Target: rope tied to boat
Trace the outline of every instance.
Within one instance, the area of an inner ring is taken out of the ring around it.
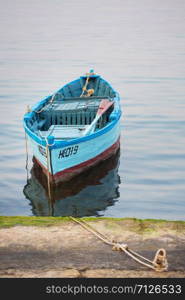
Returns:
[[[28,167],[29,163],[29,159],[28,144],[28,140],[27,135],[25,130],[25,143],[26,157],[26,162],[25,167],[27,175],[27,183],[29,179],[29,165]]]
[[[39,114],[40,113],[45,109],[47,109],[45,108],[52,104],[54,100],[56,95],[58,94],[56,93],[54,94],[53,94],[51,98],[47,104],[48,105],[43,105],[43,106],[40,110],[36,111],[35,112]]]
[[[164,249],[158,249],[153,260],[153,261],[146,258],[142,256],[136,252],[130,249],[127,244],[115,242],[116,241],[111,241],[103,234],[99,232],[89,224],[83,220],[81,218],[80,220],[71,216],[70,218],[75,222],[77,223],[90,232],[105,243],[111,246],[112,246],[112,250],[117,251],[122,251],[136,261],[141,264],[149,268],[158,272],[167,271],[168,267],[168,264],[166,254],[166,250]]]
[[[84,97],[89,97],[93,95],[94,93],[94,89],[91,89],[87,90],[87,86],[89,82],[90,78],[90,76],[95,75],[94,71],[92,70],[90,70],[90,72],[85,74],[87,75],[86,80],[84,86],[82,88],[82,92],[80,96],[81,97],[83,96],[86,91],[87,93],[88,94]]]
[[[82,92],[80,96],[81,97],[82,97],[87,89],[87,87],[90,77],[90,73],[88,73],[87,76],[84,86],[82,88]]]
[[[51,198],[51,192],[50,177],[51,162],[50,157],[50,151],[49,147],[53,146],[55,144],[54,142],[51,144],[48,143],[48,141],[47,137],[45,137],[46,147],[46,154],[47,170],[47,178],[48,192],[48,196],[50,200]]]

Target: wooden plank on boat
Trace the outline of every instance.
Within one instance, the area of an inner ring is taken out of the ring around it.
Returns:
[[[71,139],[78,138],[82,136],[83,136],[83,132],[86,130],[89,125],[51,125],[48,131],[40,131],[40,134],[44,137],[46,137],[51,135],[55,137],[55,139],[62,139],[60,140],[67,139]]]

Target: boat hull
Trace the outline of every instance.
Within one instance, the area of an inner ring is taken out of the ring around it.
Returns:
[[[26,198],[30,200],[30,204],[32,208],[32,213],[37,216],[68,216],[70,215],[75,217],[94,216],[101,216],[103,211],[109,207],[114,205],[119,195],[119,190],[120,178],[118,173],[120,153],[119,150],[109,158],[92,167],[69,180],[65,182],[60,182],[56,184],[50,184],[50,196],[49,196],[47,176],[44,174],[42,169],[38,163],[34,160],[31,172],[31,176],[24,188],[23,192],[25,193]]]
[[[99,163],[99,162],[108,158],[112,155],[119,149],[120,145],[120,120],[118,120],[112,128],[101,135],[96,136],[96,134],[90,139],[75,142],[75,140],[73,140],[66,146],[58,148],[53,148],[49,149],[49,161],[47,161],[46,148],[40,145],[29,137],[29,141],[32,147],[34,159],[39,163],[43,170],[43,172],[49,175],[50,181],[60,182],[62,181],[66,181],[86,170],[86,169]]]

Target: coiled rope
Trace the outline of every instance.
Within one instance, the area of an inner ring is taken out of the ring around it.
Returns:
[[[166,251],[165,249],[161,249],[157,250],[157,251],[153,260],[153,261],[150,260],[142,256],[134,251],[130,249],[129,249],[127,244],[119,243],[113,242],[115,241],[110,241],[105,235],[99,232],[89,224],[88,223],[81,219],[80,220],[71,216],[70,218],[75,222],[77,223],[90,232],[105,243],[111,246],[112,246],[112,250],[122,251],[124,252],[133,259],[139,263],[149,268],[159,272],[166,271],[168,267],[168,265],[166,255]],[[146,261],[150,263],[143,262]]]

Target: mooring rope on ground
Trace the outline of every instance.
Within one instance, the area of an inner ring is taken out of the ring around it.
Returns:
[[[103,234],[99,232],[93,227],[82,219],[78,219],[71,216],[70,218],[75,222],[77,223],[90,232],[105,243],[111,246],[112,246],[112,250],[120,250],[125,252],[126,254],[139,263],[147,267],[159,272],[166,271],[168,267],[168,266],[165,249],[158,249],[156,253],[153,261],[150,260],[142,256],[136,252],[130,249],[129,249],[127,244],[119,243],[112,241],[111,241]],[[143,260],[144,260],[150,263],[149,264],[142,261]]]
[[[80,220],[71,216],[70,218],[75,222],[77,223],[90,232],[105,243],[111,246],[113,250],[119,250],[123,251],[129,256],[139,263],[154,270],[159,272],[167,270],[168,266],[166,255],[166,251],[165,249],[161,249],[157,250],[157,251],[153,260],[153,261],[150,260],[142,256],[136,252],[130,249],[129,249],[127,244],[119,243],[113,242],[115,241],[110,241],[105,235],[99,232],[89,224],[83,220],[81,218]],[[47,169],[48,173],[47,171],[48,195],[49,199],[51,199],[50,175],[49,171],[51,167],[50,155],[50,151],[49,147],[55,145],[53,144],[49,144],[47,138],[45,138],[46,142],[46,151]],[[28,140],[26,132],[25,133],[26,157],[26,162],[27,180],[27,182],[29,178],[28,161],[29,163],[28,144]],[[83,90],[84,92],[88,83],[89,78],[88,76]],[[50,101],[51,104],[54,98],[53,96]],[[148,264],[146,263],[141,260],[144,260],[150,263]],[[81,97],[84,94],[82,93]]]

